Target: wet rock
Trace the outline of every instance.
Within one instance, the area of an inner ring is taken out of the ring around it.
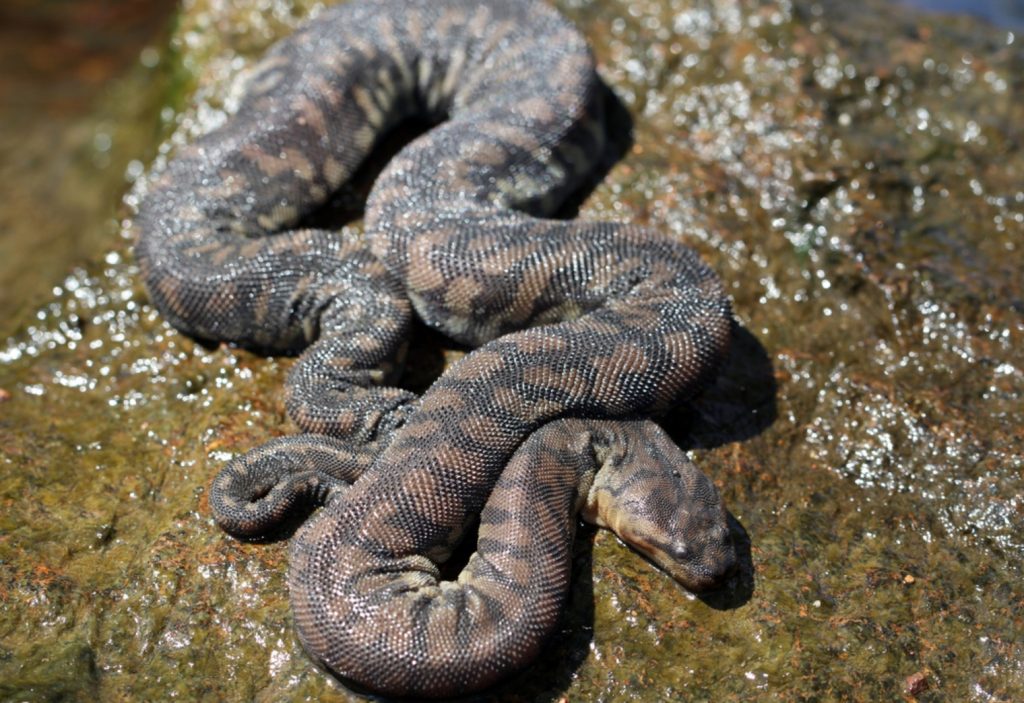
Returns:
[[[717,482],[731,507],[746,566],[723,593],[691,598],[606,532],[583,531],[577,548],[572,599],[561,632],[538,664],[494,694],[499,700],[811,700],[815,699],[1024,700],[1022,584],[1024,333],[1021,281],[1024,210],[1020,38],[976,22],[923,16],[875,2],[615,0],[557,2],[591,39],[603,76],[633,119],[633,144],[581,204],[581,216],[650,222],[694,243],[728,283],[740,325],[734,352],[715,387],[664,422]],[[284,419],[281,384],[291,360],[263,358],[232,348],[205,349],[170,329],[145,300],[126,242],[108,224],[117,211],[114,197],[104,210],[76,220],[93,242],[88,266],[37,270],[43,281],[14,302],[9,339],[0,348],[0,386],[10,393],[0,415],[0,700],[96,699],[349,700],[313,667],[294,638],[287,605],[285,544],[243,544],[226,537],[213,524],[205,498],[210,479],[230,456],[292,429]],[[234,103],[238,77],[263,48],[319,7],[314,2],[193,2],[183,8],[169,47],[159,52],[160,80],[142,81],[134,73],[109,86],[112,115],[149,115],[150,145],[131,156],[116,152],[131,119],[114,120],[110,147],[126,161],[163,159],[175,146],[218,124]],[[422,334],[413,351],[414,387],[459,353]],[[0,206],[8,215],[49,202],[41,192]],[[123,166],[102,186],[124,189]]]
[[[917,672],[907,677],[905,687],[906,693],[911,696],[917,696],[929,689],[929,681],[926,673],[922,672]]]

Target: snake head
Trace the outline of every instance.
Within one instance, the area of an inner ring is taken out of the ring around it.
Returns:
[[[582,514],[585,519],[612,530],[626,543],[691,591],[707,590],[721,583],[735,568],[737,559],[727,520],[728,514],[713,482],[694,465],[666,434],[653,422],[620,423],[623,427],[606,446],[594,445],[599,465]]]

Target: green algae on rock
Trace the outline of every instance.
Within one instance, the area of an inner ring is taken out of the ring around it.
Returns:
[[[1021,400],[1024,392],[1020,250],[1024,223],[1020,38],[973,22],[921,16],[875,3],[622,1],[567,0],[556,4],[588,35],[605,78],[633,116],[634,144],[582,204],[582,216],[650,222],[688,239],[729,284],[744,334],[718,385],[665,424],[716,482],[749,538],[755,572],[719,599],[694,600],[605,533],[584,535],[577,548],[571,608],[545,662],[493,693],[496,700],[956,700],[1009,701],[1024,698],[1024,624]],[[124,242],[104,230],[105,215],[79,224],[93,233],[92,264],[43,283],[55,291],[41,306],[8,322],[13,335],[0,350],[0,385],[11,397],[0,404],[0,700],[98,699],[349,700],[304,657],[292,633],[284,582],[284,544],[238,544],[217,531],[204,500],[209,481],[228,457],[286,431],[280,388],[289,359],[266,359],[229,348],[206,349],[170,330],[146,303]],[[237,77],[266,46],[320,6],[315,3],[193,1],[183,8],[172,41],[180,84],[195,84],[192,97],[146,97],[155,113],[171,99],[170,135],[156,157],[215,124],[232,108]],[[421,334],[412,362],[429,376],[450,352]]]

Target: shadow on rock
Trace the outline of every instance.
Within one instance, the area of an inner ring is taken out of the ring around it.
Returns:
[[[766,350],[752,333],[734,323],[731,347],[713,385],[692,402],[671,412],[659,422],[683,449],[712,448],[735,442],[747,440],[760,434],[774,423],[777,416],[776,400],[777,390],[772,362]]]
[[[730,512],[728,519],[730,533],[736,553],[736,570],[720,588],[695,594],[704,604],[716,610],[731,610],[745,605],[752,597],[755,586],[755,580],[751,549],[751,541],[747,532],[740,522]]]

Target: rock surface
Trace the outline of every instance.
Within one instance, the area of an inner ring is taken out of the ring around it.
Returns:
[[[571,606],[561,631],[540,663],[492,694],[501,701],[1024,700],[1024,498],[1024,295],[1024,160],[1021,38],[971,21],[922,16],[874,2],[755,0],[560,0],[558,4],[590,38],[605,78],[633,119],[634,139],[581,206],[581,216],[653,222],[694,243],[730,286],[742,331],[718,385],[664,424],[717,481],[736,518],[748,568],[725,591],[696,600],[605,532],[581,532]],[[76,223],[92,235],[83,265],[9,295],[16,311],[0,359],[0,700],[348,700],[352,697],[314,669],[294,638],[287,604],[285,543],[240,544],[215,528],[204,498],[211,478],[228,457],[291,429],[283,415],[281,381],[290,361],[201,346],[171,330],[146,302],[125,240],[108,226],[117,202]],[[158,157],[224,118],[240,75],[262,49],[320,6],[308,2],[191,0],[181,11],[169,47],[111,85],[100,107],[113,135],[112,161],[149,160],[157,141],[137,137],[164,127]],[[421,387],[457,354],[424,332],[415,343],[408,383]],[[9,219],[50,202],[42,188],[0,206]],[[102,192],[123,188],[124,164],[118,161]],[[4,291],[24,277],[0,268]],[[23,248],[36,241],[14,228]]]

